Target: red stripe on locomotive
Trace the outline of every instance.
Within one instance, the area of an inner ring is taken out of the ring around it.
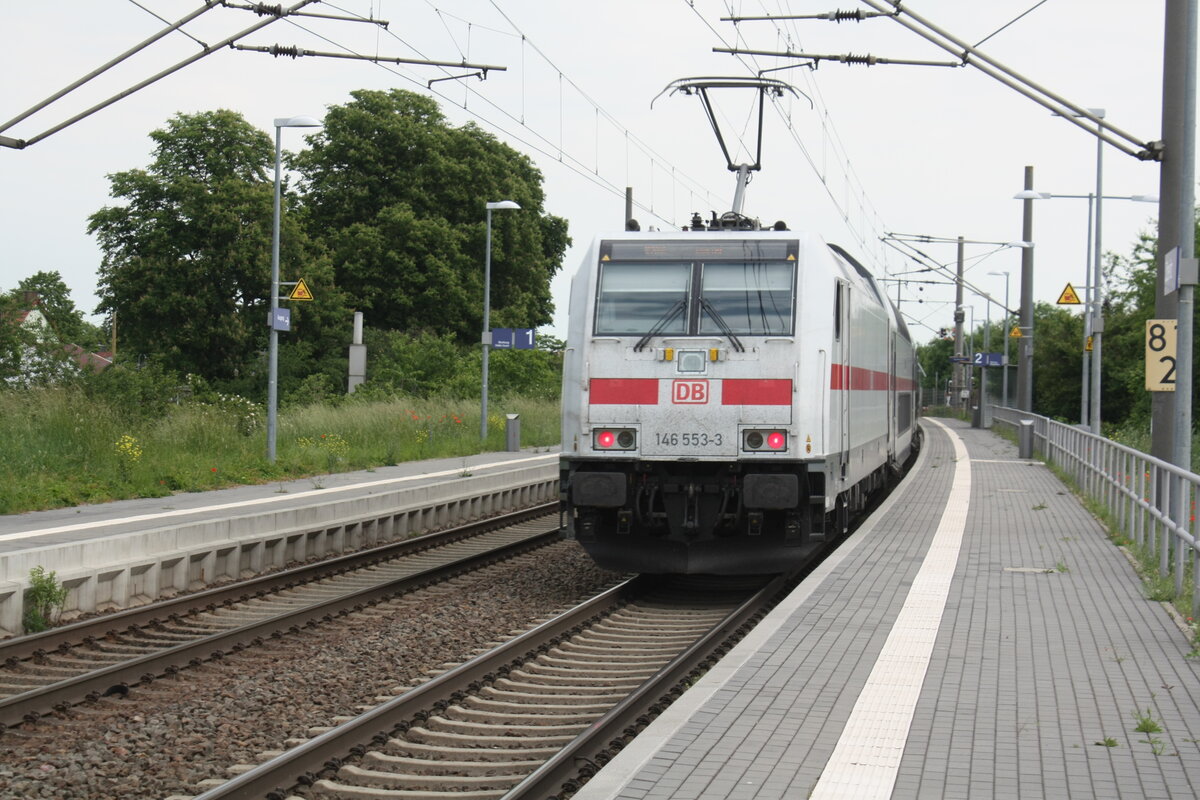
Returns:
[[[725,379],[722,383],[722,405],[790,405],[792,401],[792,381],[788,379]]]
[[[659,384],[658,379],[619,379],[591,378],[590,382],[589,403],[594,404],[615,404],[654,405],[658,404]]]

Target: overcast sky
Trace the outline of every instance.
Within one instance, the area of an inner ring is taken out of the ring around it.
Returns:
[[[390,27],[317,19],[275,22],[242,42],[506,66],[486,78],[437,82],[432,89],[455,125],[473,120],[537,161],[546,177],[546,211],[566,217],[575,243],[555,284],[556,318],[548,333],[565,337],[567,284],[591,238],[622,227],[624,186],[633,187],[642,226],[671,230],[697,212],[727,211],[735,185],[696,97],[656,95],[675,78],[740,74],[793,62],[767,58],[739,60],[711,49],[736,42],[755,49],[939,60],[951,58],[890,19],[838,24],[826,21],[730,24],[720,16],[823,13],[838,8],[837,0],[603,0],[342,0],[308,6],[314,13],[371,15],[391,21]],[[786,101],[768,112],[762,167],[747,191],[746,213],[818,233],[860,255],[880,278],[907,272],[916,266],[878,240],[886,232],[1005,242],[1020,240],[1023,169],[1035,167],[1035,188],[1058,194],[1087,194],[1096,188],[1096,140],[973,68],[824,65],[772,73],[813,98]],[[151,132],[175,113],[230,108],[271,134],[274,117],[321,113],[357,88],[426,90],[426,81],[465,71],[315,58],[287,59],[224,49],[23,150],[0,148],[0,290],[37,271],[59,270],[85,313],[94,311],[99,249],[85,231],[87,216],[109,203],[107,174],[148,165]],[[982,45],[988,54],[1075,103],[1106,109],[1108,121],[1145,140],[1160,138],[1163,3],[1114,0],[1048,0]],[[53,4],[0,0],[0,121],[7,121],[164,27],[145,8],[172,22],[203,5],[195,0],[61,0]],[[0,133],[27,139],[177,62],[257,22],[249,12],[215,8],[177,32],[60,102]],[[1053,303],[1068,281],[1083,292],[1087,235],[1087,201],[1055,198],[1035,204],[1035,299]],[[969,43],[978,42],[1037,4],[1037,0],[915,0],[907,6]],[[953,321],[952,287],[912,284],[899,287],[901,306],[920,342]],[[968,245],[968,279],[1002,301],[1005,279],[987,272],[1010,271],[1011,306],[1019,295],[1020,250]],[[1103,248],[1125,254],[1157,216],[1157,205],[1111,200],[1103,208]],[[1158,167],[1107,147],[1103,155],[1105,195],[1158,194]],[[724,94],[721,109],[731,141],[755,135],[749,95]],[[954,262],[953,244],[920,245],[938,262]],[[968,296],[968,319],[984,320],[987,302]],[[302,148],[304,130],[284,131],[284,149]]]

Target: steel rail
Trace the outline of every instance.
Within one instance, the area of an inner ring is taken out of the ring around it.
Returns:
[[[0,724],[11,726],[111,690],[171,674],[188,665],[195,665],[209,659],[220,659],[229,651],[236,652],[269,637],[281,636],[285,631],[298,632],[301,627],[309,626],[357,611],[392,597],[543,546],[557,540],[558,532],[556,528],[498,548],[472,555],[409,575],[242,626],[207,636],[154,653],[70,678],[42,687],[0,699]]]
[[[385,744],[393,728],[457,701],[467,692],[492,679],[506,666],[515,667],[554,645],[560,639],[580,631],[585,623],[608,613],[629,599],[641,595],[654,578],[641,576],[622,583],[509,642],[462,665],[223,784],[197,796],[194,800],[246,800],[264,797],[277,800],[287,797],[292,786],[314,783],[324,773],[335,772],[348,759],[362,754],[368,746]],[[755,616],[765,613],[766,606],[795,582],[795,575],[778,577],[731,612],[707,633],[599,719],[560,752],[504,796],[507,800],[551,796],[561,791],[577,789],[580,767],[602,763],[643,725],[648,715],[655,713],[683,692],[677,687],[690,676],[698,675],[705,662],[715,662],[721,649],[732,637],[740,636]]]
[[[682,693],[678,688],[685,679],[697,677],[720,658],[727,642],[734,637],[740,638],[797,582],[797,572],[777,577],[749,598],[709,632],[624,699],[527,778],[504,795],[504,800],[520,800],[566,796],[575,792],[646,724],[648,712],[659,713]]]
[[[388,730],[425,712],[440,699],[461,692],[492,677],[498,669],[533,657],[547,642],[571,633],[588,620],[611,611],[631,595],[640,592],[650,579],[639,576],[619,584],[545,623],[371,710],[232,779],[197,796],[193,800],[243,800],[266,797],[286,798],[288,787],[313,781],[321,771],[335,768],[351,754],[361,753],[364,746],[376,740],[386,740]]]
[[[117,629],[126,630],[168,620],[173,616],[214,610],[218,607],[261,598],[270,593],[295,588],[299,585],[419,552],[554,512],[559,504],[555,501],[469,523],[449,529],[394,542],[214,588],[53,628],[42,632],[0,641],[0,663],[40,656],[67,646],[84,643],[88,637],[97,638]]]

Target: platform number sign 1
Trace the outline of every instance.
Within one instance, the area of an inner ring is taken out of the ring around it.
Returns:
[[[1174,391],[1176,379],[1176,348],[1177,322],[1173,319],[1152,319],[1146,321],[1145,350],[1145,384],[1147,391]]]

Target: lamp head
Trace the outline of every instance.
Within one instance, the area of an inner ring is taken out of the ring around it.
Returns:
[[[494,202],[487,202],[485,207],[489,210],[499,210],[503,209],[512,210],[519,210],[521,207],[515,202],[507,200]]]
[[[304,115],[299,115],[287,118],[276,118],[274,121],[274,127],[278,128],[287,127],[320,127],[324,124],[310,116]]]
[[[1032,190],[1023,190],[1013,195],[1014,199],[1030,200],[1041,199],[1049,199],[1053,197],[1053,195],[1049,193],[1039,192]]]

